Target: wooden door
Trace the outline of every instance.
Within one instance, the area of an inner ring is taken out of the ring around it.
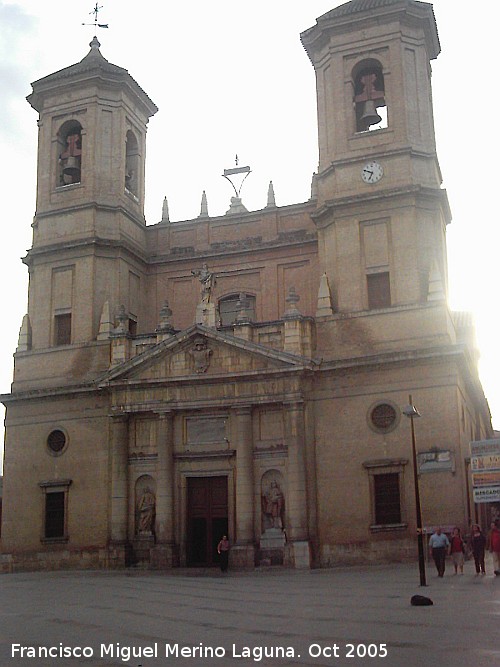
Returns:
[[[188,565],[211,566],[218,564],[217,545],[223,534],[227,535],[228,525],[228,488],[226,475],[217,477],[198,477],[188,478],[188,496],[187,557]]]

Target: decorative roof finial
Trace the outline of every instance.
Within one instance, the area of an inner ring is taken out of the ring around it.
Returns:
[[[296,305],[300,300],[300,296],[298,295],[294,286],[291,286],[288,291],[288,295],[285,300],[288,305],[287,311],[283,317],[286,319],[294,319],[297,317],[301,317],[301,314]]]
[[[165,195],[162,206],[162,222],[169,222],[169,210],[167,198]]]
[[[276,203],[274,190],[273,183],[274,182],[270,181],[268,189],[267,200],[267,208],[272,208],[276,207]]]
[[[208,208],[207,196],[205,191],[203,191],[201,201],[201,206],[200,213],[198,217],[200,218],[209,217]]]
[[[160,311],[160,320],[158,326],[156,330],[157,334],[174,334],[174,329],[171,322],[172,312],[167,300],[165,300],[164,304]]]

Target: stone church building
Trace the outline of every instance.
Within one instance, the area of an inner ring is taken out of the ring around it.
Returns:
[[[23,260],[29,270],[29,306],[20,331],[11,393],[2,397],[7,410],[1,545],[2,568],[115,567],[136,563],[157,567],[217,564],[217,544],[224,533],[231,539],[231,565],[280,564],[299,568],[416,557],[416,510],[410,422],[401,411],[411,401],[423,417],[415,421],[418,479],[424,525],[468,525],[475,511],[470,492],[469,441],[492,437],[490,412],[479,380],[472,322],[468,314],[449,311],[445,229],[452,219],[436,153],[431,90],[431,63],[441,49],[431,4],[411,0],[351,0],[322,16],[300,37],[317,79],[319,162],[308,201],[277,208],[271,186],[266,208],[249,212],[235,196],[226,215],[210,218],[204,205],[197,219],[171,223],[165,207],[162,221],[146,226],[144,215],[146,125],[158,108],[126,70],[105,60],[94,37],[89,53],[79,62],[34,82],[27,102],[39,113],[37,197],[32,246]]]

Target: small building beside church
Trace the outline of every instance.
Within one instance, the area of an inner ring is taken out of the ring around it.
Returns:
[[[478,376],[473,323],[468,314],[449,310],[445,229],[452,219],[436,153],[431,92],[431,63],[441,49],[431,4],[410,0],[352,0],[323,15],[300,37],[317,79],[319,162],[308,201],[277,208],[271,186],[265,209],[248,212],[237,196],[224,216],[210,217],[204,205],[197,219],[171,223],[166,205],[162,221],[146,226],[144,207],[146,129],[157,107],[126,70],[105,60],[96,37],[83,60],[34,82],[28,100],[39,116],[37,199],[32,246],[23,260],[29,270],[29,305],[20,330],[11,392],[1,398],[7,408],[1,554],[2,568],[120,567],[137,563],[156,568],[217,564],[217,544],[224,533],[230,538],[232,566],[250,567],[266,563],[299,568],[414,559],[417,533],[410,422],[401,412],[411,399],[423,417],[415,422],[419,487],[424,525],[469,525],[475,511],[470,489],[469,442],[492,437],[490,413]]]

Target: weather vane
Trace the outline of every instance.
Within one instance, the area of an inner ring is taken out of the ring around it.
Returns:
[[[94,22],[92,23],[83,23],[81,24],[85,26],[89,26],[91,25],[95,27],[93,28],[109,28],[109,24],[103,24],[98,22],[98,16],[99,12],[103,7],[98,5],[98,2],[96,2],[95,6],[92,12],[88,13],[91,15],[94,15]]]

